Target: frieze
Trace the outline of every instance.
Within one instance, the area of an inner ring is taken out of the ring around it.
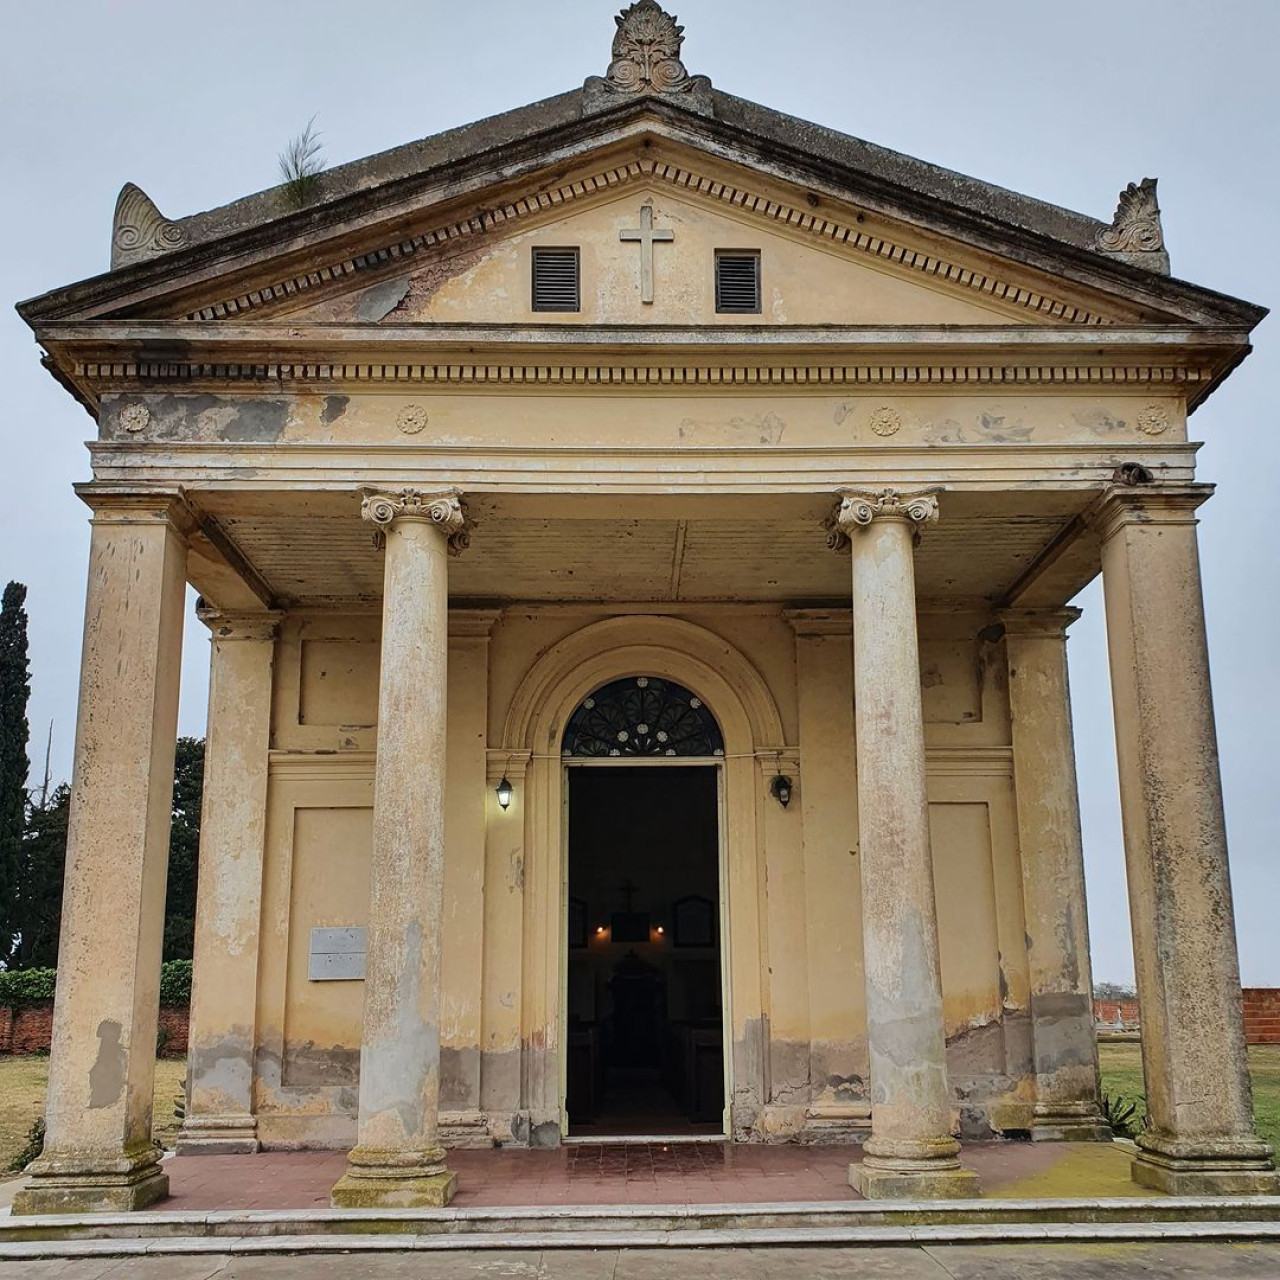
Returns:
[[[388,268],[438,246],[491,233],[496,227],[526,219],[631,182],[654,180],[755,215],[865,255],[978,294],[995,301],[1071,324],[1100,325],[1113,323],[1110,319],[1084,308],[1015,283],[900,244],[888,238],[764,196],[660,160],[637,160],[546,190],[374,250],[209,305],[184,315],[188,321],[214,321],[293,301],[314,288],[330,288],[345,279]]]

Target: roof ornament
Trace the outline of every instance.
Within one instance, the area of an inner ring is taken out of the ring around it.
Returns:
[[[177,224],[163,216],[150,198],[134,183],[126,183],[119,193],[114,214],[110,266],[113,270],[169,252],[182,246],[186,238],[185,233]]]
[[[588,107],[597,109],[609,103],[609,95],[637,96],[648,95],[676,98],[699,110],[710,111],[710,80],[704,76],[690,76],[680,58],[684,28],[654,0],[636,0],[615,18],[617,29],[612,44],[610,63],[605,77],[589,77],[584,87],[588,100]]]
[[[1111,225],[1098,233],[1096,247],[1131,264],[1167,275],[1170,271],[1169,258],[1164,244],[1160,213],[1157,198],[1157,179],[1145,178],[1139,183],[1129,183],[1120,194],[1118,206]]]

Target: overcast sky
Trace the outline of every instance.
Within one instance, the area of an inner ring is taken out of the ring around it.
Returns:
[[[594,0],[452,2],[233,0],[197,5],[174,0],[6,0],[0,54],[0,245],[0,367],[4,389],[0,583],[14,577],[30,585],[33,758],[52,721],[54,777],[70,775],[88,518],[70,486],[88,476],[89,417],[41,370],[31,336],[7,304],[107,269],[113,203],[124,180],[138,182],[168,216],[184,216],[276,183],[276,153],[315,113],[330,165],[350,160],[578,86],[605,69],[617,4]],[[1155,175],[1175,275],[1261,304],[1279,304],[1280,124],[1280,5],[1271,0],[1166,0],[1138,6],[1107,0],[879,0],[671,0],[686,28],[685,65],[725,90],[948,167],[1107,219],[1125,182]],[[1202,513],[1201,540],[1244,983],[1280,986],[1280,679],[1277,675],[1277,322],[1269,318],[1256,333],[1257,351],[1190,421],[1203,478],[1221,487]],[[1096,978],[1132,977],[1101,597],[1097,582],[1077,601],[1086,609],[1070,644]],[[204,629],[192,619],[188,628],[180,731],[203,734],[208,643]]]

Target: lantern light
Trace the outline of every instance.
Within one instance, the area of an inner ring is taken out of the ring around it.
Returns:
[[[784,809],[788,807],[792,796],[793,783],[790,777],[782,775],[778,775],[773,778],[770,787],[770,791]]]
[[[505,811],[509,808],[513,795],[513,787],[505,773],[496,787],[496,794],[500,808]]]

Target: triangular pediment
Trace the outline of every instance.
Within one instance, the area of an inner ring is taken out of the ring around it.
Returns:
[[[324,323],[646,324],[683,326],[726,322],[715,308],[714,266],[717,250],[750,250],[760,255],[761,312],[727,318],[733,324],[903,326],[1127,323],[1152,318],[1135,305],[863,209],[851,201],[827,198],[689,148],[644,137],[620,154],[616,147],[550,182],[543,175],[518,186],[507,182],[471,196],[463,216],[448,206],[428,207],[392,238],[377,235],[373,225],[356,234],[361,251],[331,254],[294,271],[272,271],[270,261],[248,286],[183,305],[184,319]],[[531,251],[539,246],[575,247],[580,252],[581,304],[577,312],[534,311],[531,296]],[[642,244],[621,237],[638,230],[642,215],[664,236],[652,249],[653,300],[641,297]]]
[[[646,324],[679,326],[719,323],[786,325],[983,325],[1053,321],[1094,323],[1102,317],[1082,305],[1000,279],[988,264],[985,273],[928,254],[922,247],[857,233],[857,223],[807,217],[780,202],[753,195],[741,174],[738,184],[703,179],[684,166],[652,162],[611,168],[612,187],[598,175],[568,183],[549,207],[522,209],[518,199],[493,231],[456,237],[369,280],[299,306],[300,296],[262,312],[310,323]],[[577,312],[546,312],[533,309],[532,252],[554,246],[578,250],[581,300]],[[759,257],[760,309],[758,314],[716,314],[715,261],[719,251],[746,251]],[[660,237],[648,252],[635,236],[646,219]],[[645,253],[650,254],[652,301],[643,300],[642,283]],[[1000,295],[1020,289],[1019,300],[1007,301]]]
[[[897,187],[869,168],[819,171],[819,155],[764,153],[730,130],[657,101],[625,105],[585,122],[571,119],[567,97],[550,103],[568,118],[533,141],[510,139],[478,156],[467,156],[464,138],[450,139],[447,163],[371,182],[364,162],[335,171],[316,208],[284,216],[269,192],[176,223],[160,219],[176,248],[22,305],[27,320],[144,320],[386,323],[529,323],[693,325],[724,322],[713,306],[713,262],[716,249],[759,249],[763,302],[759,315],[734,317],[733,324],[884,326],[1065,325],[1203,323],[1219,311],[1233,316],[1258,310],[1115,262],[1081,245],[1088,220],[1045,206],[1044,224],[1077,243],[1027,231],[1026,200],[992,189],[991,208],[1017,221],[961,210],[935,193],[939,171],[902,169]],[[569,316],[531,313],[528,252],[538,244],[578,245],[582,255],[582,310]],[[675,238],[654,248],[654,301],[638,297],[640,246],[617,238],[649,205],[655,225]],[[752,106],[751,128],[789,130],[794,123]],[[488,125],[514,134],[543,107],[523,109]],[[751,106],[717,95],[716,111]]]

